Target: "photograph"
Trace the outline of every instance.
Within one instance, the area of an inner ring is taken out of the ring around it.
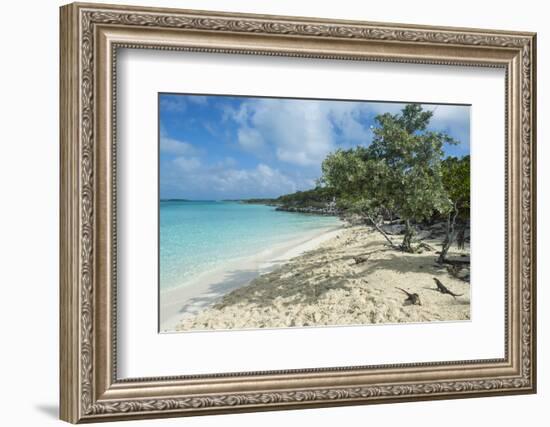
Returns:
[[[245,329],[342,326],[470,320],[470,105],[370,100],[314,99],[208,94],[158,93],[159,197],[158,219],[159,271],[159,333]]]

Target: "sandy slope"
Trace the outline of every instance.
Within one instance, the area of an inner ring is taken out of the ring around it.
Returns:
[[[468,320],[470,316],[470,284],[451,276],[446,269],[435,265],[436,252],[427,250],[419,254],[405,254],[389,248],[380,234],[366,226],[356,226],[345,229],[316,248],[292,259],[271,272],[261,275],[247,285],[234,290],[219,299],[217,303],[184,320],[175,326],[177,330],[252,328],[269,328],[297,326],[334,325],[461,320]],[[452,292],[463,295],[457,298],[437,292],[433,277],[438,277]],[[405,303],[407,296],[395,287],[419,294],[422,306]],[[360,264],[355,263],[354,256],[366,256],[369,260]],[[449,255],[460,256],[454,246]],[[437,249],[438,242],[427,241]]]
[[[269,249],[253,255],[232,261],[196,277],[185,285],[172,289],[161,291],[160,296],[160,332],[171,332],[181,320],[192,317],[221,299],[226,294],[249,283],[259,275],[269,273],[281,265],[285,264],[291,259],[318,247],[324,242],[335,237],[341,232],[341,227],[315,230],[296,239],[273,246]]]

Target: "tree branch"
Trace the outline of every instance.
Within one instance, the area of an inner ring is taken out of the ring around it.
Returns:
[[[399,246],[395,245],[384,230],[377,223],[370,215],[367,215],[367,217],[371,222],[374,227],[378,232],[384,236],[384,237],[388,242],[392,248],[399,249]]]

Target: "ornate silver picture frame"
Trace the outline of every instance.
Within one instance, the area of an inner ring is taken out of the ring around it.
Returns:
[[[346,21],[76,3],[61,7],[60,120],[61,149],[60,260],[60,417],[72,423],[267,410],[273,410],[530,393],[536,392],[536,115],[536,35],[531,33]],[[501,285],[505,295],[504,358],[494,359],[352,366],[320,367],[265,371],[122,379],[117,376],[117,267],[116,198],[117,54],[120,49],[143,49],[306,58],[454,66],[495,67],[505,71],[505,171],[505,254],[505,282]]]

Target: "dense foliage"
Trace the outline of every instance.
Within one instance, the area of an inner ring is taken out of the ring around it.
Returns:
[[[453,242],[458,239],[459,246],[464,246],[465,229],[470,217],[470,155],[461,158],[451,157],[446,158],[442,163],[442,180],[452,206],[451,210],[447,215],[447,225],[446,234],[439,257],[438,262],[445,262],[448,251]],[[457,234],[457,226],[460,228]]]
[[[457,219],[463,222],[469,221],[470,215],[470,156],[468,155],[461,158],[453,157],[448,157],[442,161],[442,177],[444,186],[449,198],[457,212]]]
[[[464,164],[469,162],[469,158],[463,162],[444,161],[443,145],[458,143],[445,133],[427,130],[433,112],[422,110],[421,105],[409,104],[397,115],[387,113],[376,116],[373,140],[367,147],[360,146],[347,150],[338,150],[328,155],[322,165],[322,182],[340,195],[339,203],[348,210],[362,214],[369,219],[376,228],[384,234],[379,225],[382,219],[398,218],[404,221],[406,229],[400,248],[406,251],[413,251],[412,240],[414,233],[412,223],[427,220],[435,214],[450,216],[459,198],[462,211],[466,212],[466,205],[469,201],[469,179],[467,191],[461,181]]]
[[[325,207],[327,203],[330,203],[336,196],[336,191],[334,188],[324,187],[316,187],[315,189],[304,191],[298,191],[298,192],[282,196],[277,199],[278,203],[284,206],[295,207]]]

